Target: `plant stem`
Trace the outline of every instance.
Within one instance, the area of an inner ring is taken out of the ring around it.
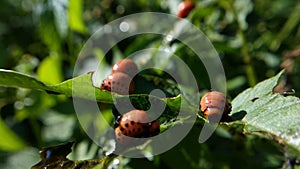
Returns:
[[[243,60],[243,61],[245,65],[245,69],[249,85],[252,87],[257,83],[257,78],[254,69],[251,56],[249,53],[249,50],[245,33],[243,29],[241,24],[238,19],[238,15],[236,10],[233,4],[235,3],[231,0],[229,0],[229,5],[228,3],[229,8],[233,13],[235,20],[238,26],[238,31],[237,35],[241,38],[242,42],[241,53]]]
[[[254,70],[252,61],[251,56],[250,56],[248,47],[244,32],[240,29],[239,30],[238,34],[241,36],[242,42],[241,54],[242,54],[244,64],[245,64],[246,73],[248,80],[249,85],[252,87],[257,83],[257,78]]]

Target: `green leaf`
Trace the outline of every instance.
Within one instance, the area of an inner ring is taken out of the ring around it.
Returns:
[[[249,88],[247,89],[243,92],[238,95],[232,102],[233,110],[232,112],[238,112],[236,111],[246,107],[250,107],[249,106],[244,104],[249,103],[251,103],[253,99],[256,100],[254,99],[265,97],[273,94],[273,88],[277,85],[279,80],[283,73],[284,72],[280,72],[279,74],[269,79],[257,84],[254,88]]]
[[[60,52],[61,50],[61,38],[57,30],[56,23],[55,25],[53,12],[51,9],[47,9],[42,12],[40,20],[38,27],[39,35],[41,39],[47,46],[51,52]]]
[[[48,90],[69,96],[78,97],[87,99],[92,100],[97,100],[98,102],[107,103],[113,103],[112,97],[110,92],[100,90],[99,88],[94,87],[91,79],[92,77],[92,73],[88,73],[65,81],[61,83],[60,84],[47,86]],[[74,88],[72,87],[75,86]]]
[[[83,1],[81,0],[70,0],[69,3],[68,13],[69,21],[69,27],[73,30],[77,31],[81,33],[85,33],[86,32],[86,28],[82,19],[83,3]]]
[[[47,86],[38,80],[31,76],[21,73],[10,70],[8,70],[0,69],[0,86],[12,87],[16,87],[32,89],[39,89],[46,90],[47,88]]]
[[[97,101],[105,103],[113,103],[113,101],[110,93],[105,91],[102,91],[94,87],[91,80],[92,73],[85,74],[65,81],[61,83],[54,85],[47,85],[44,83],[31,76],[26,75],[21,73],[10,70],[8,70],[0,69],[0,86],[12,87],[27,88],[32,89],[43,90],[60,94],[64,94],[68,96],[80,97],[82,98],[89,99],[93,99],[95,96]],[[80,87],[80,89],[74,91],[77,91],[73,93],[73,87],[72,89],[73,84]]]
[[[15,71],[9,70],[0,69],[0,86],[13,87],[27,88],[32,89],[43,90],[56,93],[74,97],[78,97],[90,100],[95,100],[99,102],[112,104],[114,103],[111,92],[103,91],[93,86],[92,79],[92,73],[85,74],[65,81],[61,83],[54,85],[48,85],[40,81],[35,78]],[[181,94],[176,97],[172,97],[163,99],[158,98],[158,97],[146,94],[135,94],[130,96],[131,101],[134,105],[145,109],[149,108],[149,99],[160,100],[164,102],[168,105],[170,109],[175,110],[180,110]],[[194,112],[194,107],[192,107],[186,102],[184,102],[184,110],[187,111]],[[115,98],[124,98],[125,96],[114,94]]]
[[[285,97],[278,93],[273,93],[273,89],[277,85],[279,80],[283,73],[283,71],[277,75],[258,84],[254,88],[250,88],[246,90],[236,97],[232,102],[232,116],[242,112],[246,112],[246,114],[241,121],[244,123],[244,132],[249,133],[258,133],[263,134],[266,136],[272,136],[272,138],[291,146],[295,148],[300,152],[300,112],[299,114],[300,106],[300,102],[299,98],[293,96],[289,96]]]
[[[61,65],[61,61],[60,57],[57,56],[59,55],[53,55],[55,56],[50,56],[44,59],[39,66],[37,73],[38,78],[42,81],[48,84],[56,84],[61,82],[63,78],[62,76]]]
[[[6,125],[0,117],[0,136],[1,134],[0,141],[0,149],[8,151],[15,151],[23,149],[26,145],[22,139],[20,138]]]

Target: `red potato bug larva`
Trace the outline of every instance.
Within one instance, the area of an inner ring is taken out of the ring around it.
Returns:
[[[220,92],[214,91],[206,93],[203,97],[202,97],[200,102],[201,112],[203,112],[206,119],[213,123],[217,123],[219,121],[216,119],[220,119],[220,115],[221,117],[221,122],[229,114],[231,110],[231,106],[229,102],[227,100],[224,94]],[[220,111],[224,110],[223,111],[223,112]]]
[[[151,118],[145,111],[141,110],[132,110],[122,115],[116,120],[115,131],[115,135],[116,139],[119,144],[127,146],[131,144],[130,143],[129,139],[125,136],[137,138],[145,138],[157,135],[160,131],[160,125],[158,121],[154,120],[151,119]]]
[[[131,94],[133,93],[135,89],[134,82],[133,83],[131,76],[130,78],[127,74],[120,72],[116,72],[112,74],[111,74],[104,80],[103,81],[100,88],[101,90],[105,90],[120,94],[126,95],[127,94]]]
[[[119,61],[113,65],[112,70],[112,74],[116,72],[122,72],[132,77],[134,77],[138,72],[138,68],[134,61],[130,59],[123,59]]]
[[[191,1],[183,1],[185,2],[181,2],[178,6],[178,11],[177,16],[180,18],[186,18],[189,14],[195,7],[195,3]]]

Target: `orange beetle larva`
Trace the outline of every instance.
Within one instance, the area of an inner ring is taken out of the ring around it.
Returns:
[[[123,59],[119,61],[114,64],[112,68],[112,74],[116,72],[122,72],[132,77],[134,77],[138,72],[138,68],[134,61],[130,59]]]
[[[229,102],[227,100],[224,94],[220,92],[216,91],[212,91],[205,94],[201,99],[200,104],[201,112],[203,112],[206,119],[213,123],[217,123],[219,119],[224,119],[224,117],[228,116],[231,110],[231,106]]]
[[[181,2],[178,6],[178,11],[177,16],[180,18],[186,18],[189,14],[195,7],[195,3],[191,1],[188,0],[188,1]]]
[[[120,94],[133,94],[135,89],[135,84],[134,86],[133,78],[138,72],[138,68],[134,61],[130,59],[122,59],[113,65],[111,73],[102,83],[100,87],[101,90],[105,90]]]
[[[134,92],[135,88],[134,81],[133,83],[131,76],[130,78],[127,74],[120,72],[116,72],[110,75],[104,80],[103,81],[100,88],[101,90],[105,90],[120,94],[126,95],[127,94],[131,94]]]
[[[151,118],[145,111],[141,110],[132,110],[118,117],[116,121],[115,128],[115,136],[118,143],[126,146],[130,145],[130,142],[125,136],[137,138],[145,138],[154,136],[159,134],[160,130],[160,125],[158,121],[154,120],[151,119]]]

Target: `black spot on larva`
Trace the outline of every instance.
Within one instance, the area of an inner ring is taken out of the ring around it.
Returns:
[[[131,131],[134,132],[135,132],[135,128]]]
[[[123,132],[125,129],[122,127],[120,127],[120,130]]]
[[[128,133],[131,134],[131,131],[129,129]]]
[[[135,122],[134,121],[130,121],[131,125],[134,125]]]
[[[128,129],[129,125],[128,122],[127,124],[126,122],[125,127],[127,127]]]

